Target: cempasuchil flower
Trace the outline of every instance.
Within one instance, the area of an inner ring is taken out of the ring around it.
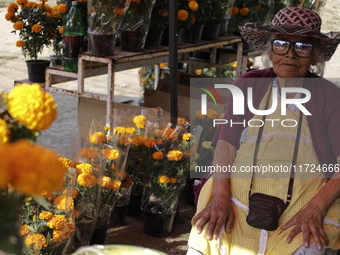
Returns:
[[[97,178],[95,176],[88,174],[83,173],[81,174],[77,177],[77,182],[80,186],[89,187],[93,186],[97,184]]]
[[[117,149],[105,148],[107,149],[102,149],[102,154],[106,159],[111,160],[117,160],[120,156],[120,151]]]
[[[146,122],[146,117],[142,115],[137,115],[139,116],[135,116],[133,119],[133,121],[138,128],[145,128]]]
[[[10,130],[7,125],[6,121],[5,121],[2,119],[0,119],[0,144],[3,143],[5,143],[9,141]]]
[[[83,148],[81,152],[81,155],[86,158],[91,159],[98,158],[99,156],[97,150],[94,148]]]
[[[178,20],[180,21],[184,21],[188,19],[189,15],[187,11],[185,10],[179,10],[178,13]]]
[[[44,92],[39,84],[32,84],[32,85],[24,83],[15,87],[8,95],[8,111],[11,115],[13,117],[17,119],[24,125],[28,128],[32,130],[44,130],[50,127],[52,123],[57,117],[57,106],[52,96],[48,93]]]
[[[153,159],[163,159],[164,157],[164,156],[163,152],[154,152],[152,156]]]
[[[76,170],[78,173],[82,173],[91,174],[93,171],[92,165],[90,164],[84,163],[80,163],[82,164],[78,164],[76,167]]]
[[[168,152],[167,157],[169,161],[178,161],[182,160],[183,157],[183,153],[181,151],[177,150],[172,150]]]
[[[40,213],[39,216],[40,219],[47,220],[52,217],[53,214],[51,212],[47,211],[44,211]]]
[[[90,139],[91,143],[96,144],[102,144],[106,142],[107,140],[106,135],[104,133],[100,132],[95,132],[97,133],[92,134]]]
[[[31,233],[33,234],[28,234],[26,238],[25,237],[25,242],[26,246],[31,247],[32,247],[39,250],[47,247],[46,239],[44,235],[39,233]]]
[[[67,221],[64,215],[53,215],[53,216],[49,218],[47,222],[47,226],[52,229],[62,229],[65,225]]]

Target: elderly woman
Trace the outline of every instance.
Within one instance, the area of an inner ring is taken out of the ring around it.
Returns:
[[[190,234],[188,254],[314,254],[324,254],[325,250],[340,249],[340,131],[340,89],[332,83],[309,71],[331,58],[340,42],[331,32],[328,36],[320,33],[321,19],[315,12],[303,8],[289,7],[277,12],[270,26],[262,26],[257,23],[247,23],[240,25],[241,35],[250,45],[265,52],[272,64],[272,68],[247,72],[234,82],[245,96],[252,97],[253,108],[249,110],[245,105],[244,115],[233,115],[233,97],[228,101],[224,119],[233,121],[233,125],[220,125],[214,138],[216,149],[212,165],[232,166],[233,171],[215,174],[202,186],[197,207],[197,212],[192,221],[193,226]],[[253,109],[267,110],[267,114],[261,114]],[[273,173],[263,175],[265,165],[267,173],[274,169]],[[284,100],[290,104],[281,104]]]

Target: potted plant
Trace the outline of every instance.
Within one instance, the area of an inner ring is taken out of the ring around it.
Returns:
[[[6,15],[5,16],[6,20],[13,22],[13,26],[14,30],[11,32],[19,35],[20,40],[16,42],[16,46],[21,47],[24,56],[31,59],[26,61],[28,69],[29,80],[32,82],[44,82],[45,80],[44,73],[45,75],[45,70],[50,64],[50,60],[38,60],[38,55],[41,54],[45,46],[49,46],[52,44],[53,40],[59,32],[60,24],[60,19],[59,12],[65,11],[65,8],[52,8],[42,0],[42,3],[30,2],[26,0],[17,0],[16,3],[12,3],[8,6]]]
[[[99,56],[108,56],[113,55],[115,44],[116,39],[118,34],[117,32],[119,28],[124,14],[127,10],[130,4],[130,0],[120,0],[116,1],[102,0],[90,0],[88,3],[88,39],[89,49],[90,53]]]
[[[145,42],[149,27],[150,23],[151,14],[153,7],[155,3],[155,0],[132,0],[128,9],[124,14],[123,19],[121,24],[120,33],[121,38],[120,39],[122,50],[129,51],[140,51],[144,48]]]

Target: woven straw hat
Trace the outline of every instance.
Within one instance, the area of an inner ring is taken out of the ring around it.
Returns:
[[[265,50],[265,47],[271,37],[272,34],[284,34],[315,37],[319,39],[321,45],[322,59],[327,62],[331,58],[340,42],[340,33],[338,32],[320,33],[322,22],[320,16],[313,11],[299,7],[288,7],[279,11],[275,16],[270,25],[266,26],[262,26],[262,24],[258,22],[245,22],[240,24],[239,27],[242,37],[251,45],[256,49],[261,50]]]

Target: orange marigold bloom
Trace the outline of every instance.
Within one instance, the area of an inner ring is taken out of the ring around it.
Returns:
[[[144,140],[144,145],[150,148],[153,147],[154,147],[155,143],[155,139],[152,137],[145,137]]]
[[[39,24],[34,24],[32,27],[32,31],[36,33],[37,33],[41,32],[42,28],[43,27]]]
[[[152,156],[152,158],[157,159],[163,159],[164,157],[164,156],[163,152],[154,152]]]
[[[92,134],[90,138],[90,142],[94,144],[102,144],[106,142],[107,140],[106,135],[104,133],[100,132],[95,132],[97,133]]]
[[[239,8],[238,8],[234,6],[233,8],[232,6],[231,13],[232,17],[233,16],[238,14],[239,12]]]
[[[98,158],[99,155],[98,154],[97,150],[93,148],[83,148],[81,152],[81,155],[84,157],[89,159]]]
[[[47,220],[52,217],[53,214],[51,212],[47,211],[43,211],[39,214],[39,218],[45,220]]]
[[[71,161],[69,159],[65,158],[59,158],[59,160],[63,165],[65,168],[69,168],[71,165]]]
[[[76,170],[78,173],[82,173],[91,174],[93,171],[92,165],[90,164],[84,163],[80,163],[82,164],[78,164],[76,167]]]
[[[184,21],[188,19],[189,15],[187,11],[182,9],[183,10],[179,10],[178,13],[178,20],[180,21]]]
[[[62,229],[65,225],[67,221],[65,216],[63,215],[54,215],[48,219],[47,222],[47,226],[52,229]]]
[[[121,135],[119,138],[119,144],[126,145],[131,143],[131,138],[129,136],[125,135]]]
[[[19,7],[18,6],[16,3],[12,3],[8,5],[7,10],[8,13],[13,14],[17,11]]]
[[[121,185],[121,181],[117,180],[113,180],[112,183],[112,184],[111,188],[115,191],[119,190],[119,189]]]
[[[20,228],[19,232],[21,236],[22,235],[23,236],[28,234],[30,231],[28,227],[28,225],[21,225]]]
[[[58,9],[58,13],[64,13],[68,11],[68,6],[66,4],[62,3],[57,6],[58,7],[57,11]]]
[[[92,175],[83,173],[81,174],[77,177],[77,183],[81,186],[88,187],[96,185],[97,181],[96,177]]]
[[[144,142],[144,137],[142,136],[136,136],[138,137],[134,137],[132,141],[132,144],[136,146],[139,146],[143,144]]]
[[[115,14],[122,15],[124,14],[124,9],[122,8],[118,8],[112,12]]]
[[[246,7],[241,9],[240,8],[239,13],[243,16],[247,16],[249,14],[250,10],[250,9]]]
[[[177,183],[179,179],[180,178],[170,178],[170,182],[173,183]]]
[[[167,157],[169,161],[178,161],[182,160],[183,157],[183,153],[181,151],[177,150],[172,150],[168,152]]]
[[[5,19],[8,21],[12,20],[12,19],[14,15],[14,13],[6,13],[5,15]]]
[[[171,179],[169,177],[165,176],[161,176],[159,179],[159,183],[170,183],[171,181]]]
[[[192,16],[191,14],[190,19],[191,24],[194,24],[196,22],[196,18],[193,14]]]
[[[103,176],[102,179],[101,183],[100,185],[104,188],[110,188],[112,186],[112,182],[111,178],[107,176]]]
[[[53,204],[58,206],[56,206],[57,209],[66,210],[73,210],[74,208],[74,203],[73,198],[69,197],[65,195],[61,196],[59,196],[54,200]]]
[[[21,30],[24,26],[24,22],[22,21],[18,21],[13,24],[13,28],[16,30]]]
[[[33,234],[28,234],[25,240],[25,242],[26,246],[35,248],[35,249],[39,250],[43,249],[47,247],[46,239],[44,235],[39,233],[31,233]]]
[[[199,7],[198,3],[195,1],[190,1],[189,4],[189,8],[193,11],[197,11]]]
[[[26,5],[28,1],[26,0],[18,0],[15,2],[19,5]]]
[[[127,178],[127,174],[126,171],[119,169],[119,171],[118,169],[114,175],[115,178],[119,180],[125,180]]]
[[[120,151],[117,149],[106,148],[101,150],[102,154],[106,159],[111,160],[117,160],[120,156]]]

